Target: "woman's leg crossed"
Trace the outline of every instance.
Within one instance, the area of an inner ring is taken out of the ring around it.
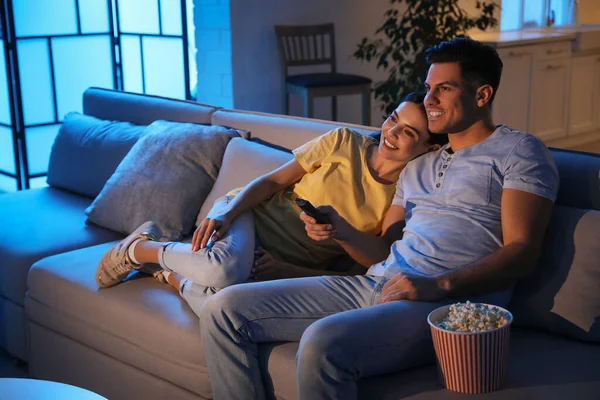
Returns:
[[[159,252],[159,262],[162,268],[168,271],[177,273],[201,286],[216,288],[221,288],[246,281],[250,274],[254,258],[255,236],[254,220],[252,212],[248,211],[241,215],[232,222],[229,230],[222,238],[214,242],[213,247],[201,249],[195,252],[191,250],[191,244],[172,242],[164,246]],[[231,200],[231,196],[224,196],[216,201],[211,213],[217,213]]]

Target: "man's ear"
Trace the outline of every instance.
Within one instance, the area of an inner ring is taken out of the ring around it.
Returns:
[[[481,86],[477,88],[476,98],[478,107],[482,107],[489,103],[490,100],[494,91],[490,84],[486,84]]]
[[[429,147],[427,151],[428,152],[436,151],[440,149],[442,147],[438,144],[436,144],[429,146]]]

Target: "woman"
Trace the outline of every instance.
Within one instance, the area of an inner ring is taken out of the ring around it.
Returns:
[[[447,135],[430,135],[422,95],[413,93],[407,96],[383,124],[380,141],[343,128],[333,130],[294,150],[294,159],[272,172],[257,178],[241,190],[234,191],[216,201],[208,216],[197,228],[190,243],[160,242],[160,227],[148,221],[122,241],[108,250],[99,263],[96,278],[99,287],[109,287],[121,282],[133,268],[148,272],[148,263],[159,264],[167,282],[176,288],[194,309],[197,304],[193,299],[210,294],[223,287],[252,280],[263,280],[318,275],[330,275],[357,274],[355,270],[341,272],[330,269],[334,260],[346,253],[334,240],[314,241],[307,236],[304,223],[299,217],[301,211],[294,201],[299,196],[316,205],[329,203],[356,229],[376,235],[380,233],[383,218],[391,203],[399,174],[409,161],[426,152],[436,150],[448,141]],[[210,238],[214,244],[207,247]]]

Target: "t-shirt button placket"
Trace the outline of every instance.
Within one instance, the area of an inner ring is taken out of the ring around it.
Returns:
[[[438,189],[442,186],[444,171],[440,171],[439,173],[438,171],[438,178],[437,176],[435,187]],[[443,164],[442,165],[442,169],[445,170],[447,169],[452,159],[452,156],[448,156],[443,162],[445,163]]]

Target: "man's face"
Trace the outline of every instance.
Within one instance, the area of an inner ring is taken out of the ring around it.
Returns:
[[[454,62],[432,64],[429,69],[425,84],[427,91],[424,103],[427,110],[429,130],[436,133],[458,133],[464,131],[477,120],[478,110],[476,99],[476,89],[469,86],[463,79],[459,64]]]

